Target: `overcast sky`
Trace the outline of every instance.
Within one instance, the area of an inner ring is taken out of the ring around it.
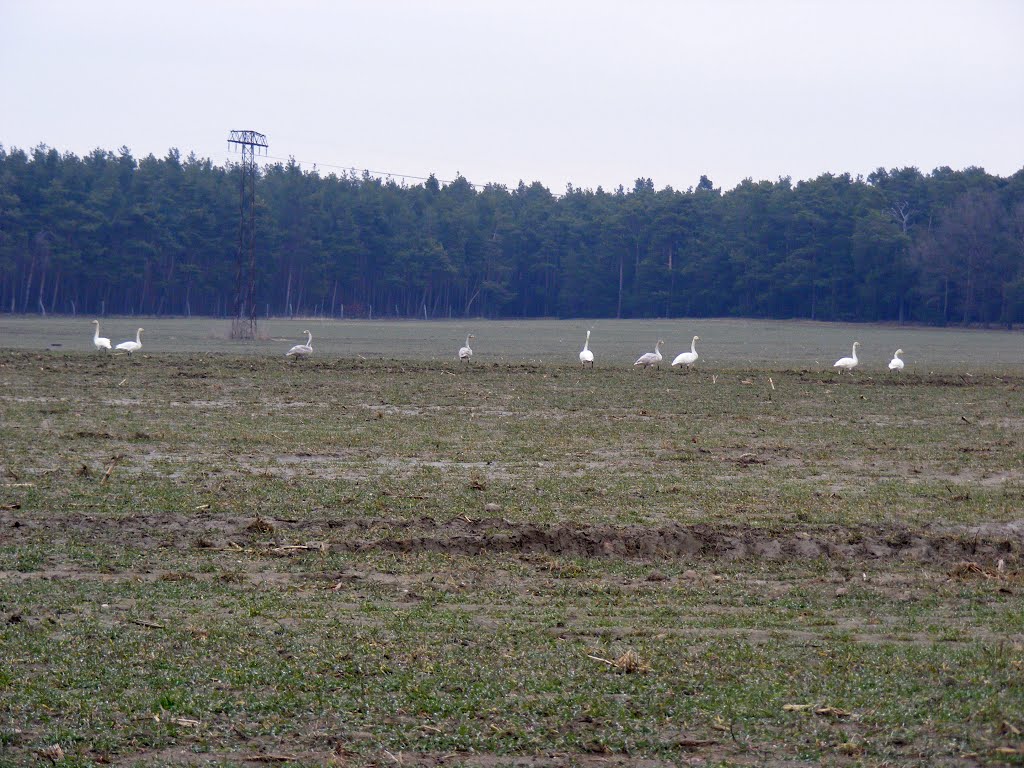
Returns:
[[[1024,3],[1019,0],[788,0],[626,1],[588,0],[294,0],[290,2],[0,0],[0,145],[28,149],[41,143],[80,155],[128,146],[136,157],[165,155],[171,146],[221,164],[230,158],[226,138],[233,128],[266,133],[272,158],[293,158],[324,173],[346,166],[447,180],[460,173],[476,184],[539,181],[559,195],[567,186],[609,190],[649,176],[657,188],[687,189],[704,174],[725,190],[745,179],[812,178],[824,172],[866,174],[880,167],[980,167],[1006,177],[1024,166]]]

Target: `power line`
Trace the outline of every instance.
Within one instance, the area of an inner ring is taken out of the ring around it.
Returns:
[[[287,162],[293,160],[297,163],[312,166],[316,168],[322,167],[362,174],[381,177],[408,179],[419,181],[427,181],[431,178],[408,173],[383,171],[347,166],[304,160],[292,157],[285,158],[264,154],[263,157],[272,160]],[[475,184],[466,180],[467,184],[475,189],[480,189],[489,185],[485,184]],[[441,184],[450,184],[456,180],[443,180],[434,178]]]

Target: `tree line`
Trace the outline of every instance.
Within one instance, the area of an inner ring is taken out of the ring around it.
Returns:
[[[569,187],[558,196],[539,183],[475,187],[462,177],[443,184],[433,177],[418,185],[353,173],[321,175],[290,161],[258,169],[256,306],[262,314],[350,317],[624,317],[727,316],[1003,325],[1024,322],[1024,169],[1005,179],[979,169],[879,169],[866,178],[826,174],[811,180],[744,181],[731,190],[722,191],[704,176],[689,190],[655,189],[650,178],[610,191]],[[42,145],[28,152],[0,145],[0,312],[230,316],[235,306],[241,168],[171,151],[163,158],[97,149],[81,158]]]

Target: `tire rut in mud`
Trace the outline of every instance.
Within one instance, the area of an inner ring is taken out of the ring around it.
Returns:
[[[338,516],[292,519],[283,516],[254,519],[216,515],[194,516],[171,512],[128,516],[115,521],[99,517],[53,514],[42,518],[8,510],[0,511],[0,542],[16,543],[21,537],[44,536],[53,541],[71,537],[138,548],[217,549],[244,544],[298,555],[304,551],[430,553],[457,555],[500,554],[650,560],[694,560],[701,559],[787,561],[822,559],[849,560],[905,560],[940,564],[968,560],[1019,560],[1024,552],[1024,520],[971,527],[876,525],[770,529],[731,525],[697,524],[626,525],[515,522],[495,517],[476,519],[459,516],[444,521],[432,518],[400,519]],[[299,542],[315,542],[316,546],[290,546]]]
[[[895,526],[836,527],[824,529],[777,531],[742,527],[672,524],[657,526],[626,526],[514,523],[500,519],[473,520],[459,517],[445,522],[424,518],[413,521],[356,520],[331,522],[330,547],[336,551],[361,552],[377,550],[408,553],[431,552],[460,555],[496,553],[507,554],[542,554],[573,557],[616,557],[645,560],[668,559],[758,559],[781,561],[823,558],[851,560],[879,559],[942,562],[1015,556],[1024,550],[1024,530],[1014,524],[983,529],[969,529],[922,532]]]

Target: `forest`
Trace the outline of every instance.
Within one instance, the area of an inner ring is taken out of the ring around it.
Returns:
[[[256,182],[256,302],[259,316],[444,318],[451,317],[750,317],[1008,326],[1024,322],[1024,169],[1005,179],[979,169],[878,169],[867,177],[826,174],[812,180],[745,181],[725,192],[703,175],[691,189],[657,189],[646,177],[614,190],[567,188],[558,195],[540,184],[474,186],[462,177],[441,184],[434,176],[419,184],[353,172],[323,175],[290,161],[262,166]],[[234,313],[239,243],[241,165],[224,166],[171,149],[164,158],[97,149],[82,158],[41,145],[30,151],[0,146],[0,312],[227,316]]]

